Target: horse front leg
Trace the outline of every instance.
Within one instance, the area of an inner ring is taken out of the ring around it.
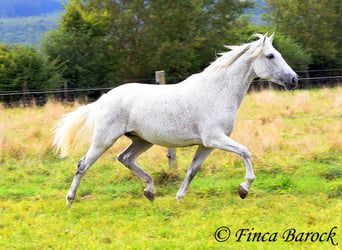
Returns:
[[[247,195],[254,180],[255,180],[255,176],[253,170],[251,159],[251,154],[248,149],[244,146],[240,144],[224,134],[221,134],[223,135],[212,137],[211,135],[209,140],[205,141],[204,146],[209,147],[220,149],[226,151],[235,153],[239,155],[243,158],[245,165],[246,169],[245,182],[240,184],[238,188],[238,192],[239,196],[243,199],[246,198]]]
[[[212,148],[208,148],[201,146],[199,146],[196,152],[189,168],[188,168],[186,176],[178,192],[177,193],[176,198],[178,201],[182,201],[185,196],[187,190],[192,180],[198,171],[200,167],[204,161],[209,155],[213,150]]]

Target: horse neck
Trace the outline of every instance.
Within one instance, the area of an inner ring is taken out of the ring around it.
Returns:
[[[217,94],[222,96],[226,100],[232,104],[236,103],[236,108],[238,108],[247,92],[250,85],[252,81],[256,76],[252,67],[252,61],[249,56],[243,56],[232,64],[226,67],[222,67],[222,68],[210,73],[212,78],[209,88],[216,88]]]

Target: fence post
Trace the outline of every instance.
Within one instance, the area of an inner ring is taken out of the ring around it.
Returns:
[[[168,148],[167,159],[168,157],[169,163],[169,167],[172,168],[177,168],[176,153],[176,149],[174,148]],[[156,71],[155,74],[156,84],[165,84],[165,71]]]
[[[67,103],[68,101],[68,85],[66,80],[64,83],[64,102]]]
[[[32,103],[30,103],[30,98],[28,92],[27,82],[25,81],[22,86],[23,93],[23,97],[22,99],[24,107],[28,106]]]
[[[155,76],[156,84],[163,84],[167,83],[165,81],[165,71],[161,70],[163,71],[157,71],[155,72]]]

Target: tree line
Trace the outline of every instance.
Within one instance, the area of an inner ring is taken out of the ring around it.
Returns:
[[[267,0],[263,25],[253,24],[246,10],[254,8],[255,3],[251,1],[225,0],[75,0],[70,0],[64,6],[65,10],[56,29],[48,33],[44,38],[38,51],[34,46],[0,45],[0,91],[21,90],[25,81],[29,90],[55,88],[62,88],[67,80],[69,88],[81,88],[115,86],[127,79],[136,79],[153,78],[155,70],[164,69],[170,77],[183,77],[200,71],[216,58],[216,53],[223,50],[223,45],[240,44],[246,42],[255,33],[276,32],[275,46],[294,69],[302,70],[342,66],[342,2],[338,0],[291,0]]]

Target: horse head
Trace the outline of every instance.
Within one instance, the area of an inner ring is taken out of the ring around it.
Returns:
[[[272,44],[274,37],[274,33],[269,37],[267,37],[267,33],[264,35],[256,34],[260,39],[256,43],[256,48],[252,55],[254,59],[253,66],[254,71],[257,76],[263,79],[269,80],[283,86],[288,90],[296,88],[298,84],[298,78],[296,73],[292,69],[286,62],[283,58],[281,54],[274,48]]]

